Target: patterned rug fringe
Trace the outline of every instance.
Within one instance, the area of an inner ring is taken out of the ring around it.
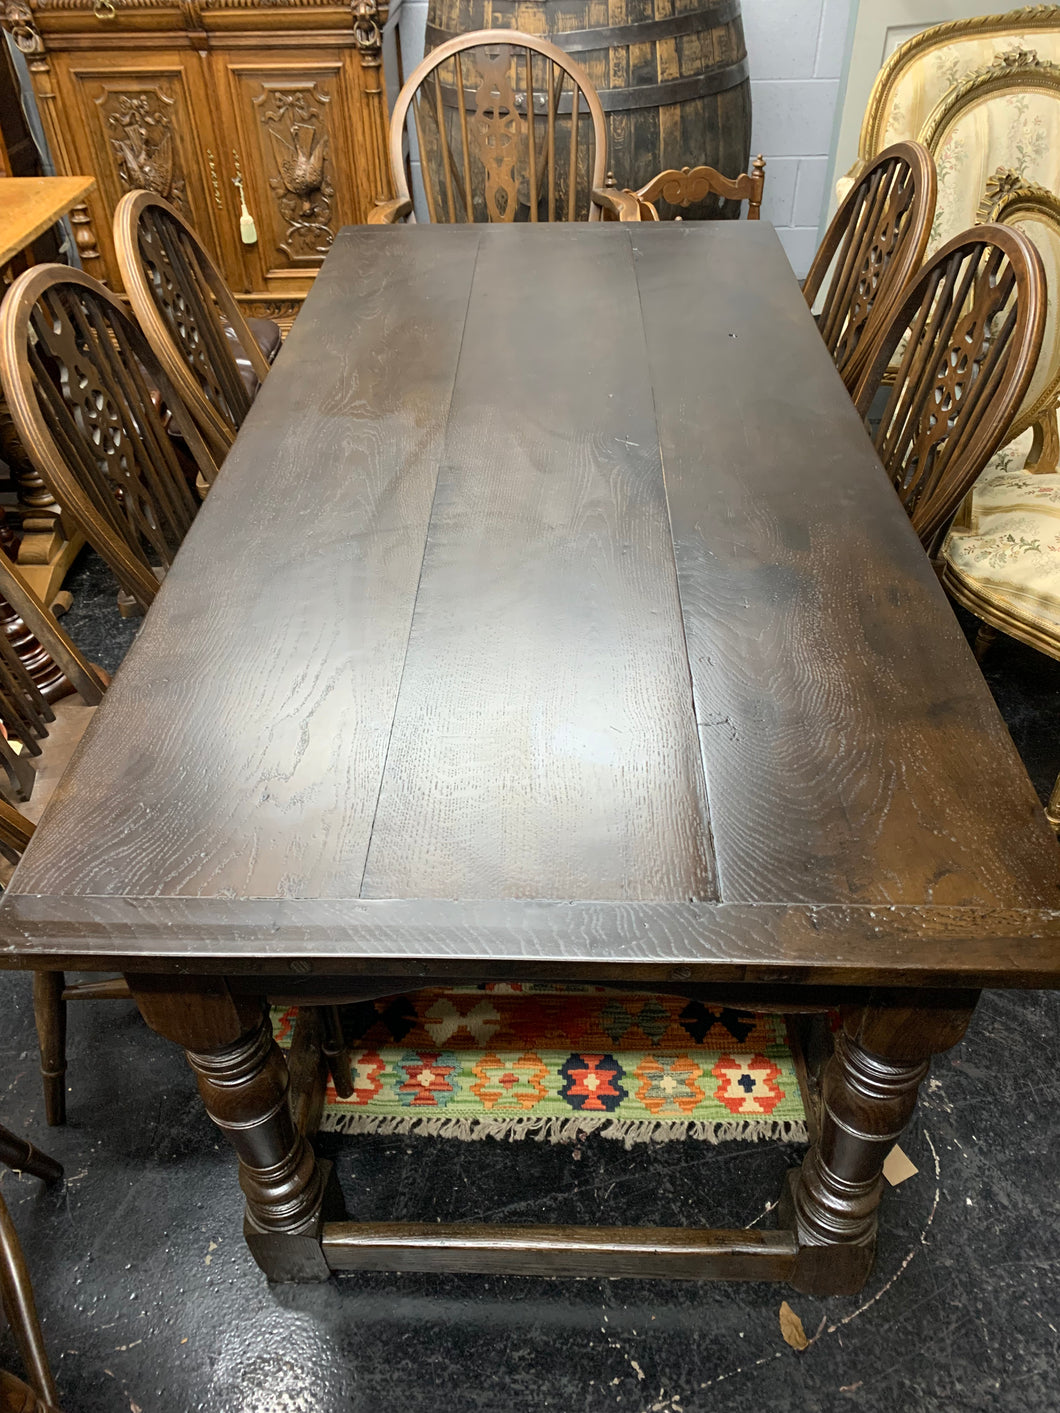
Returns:
[[[347,1135],[373,1133],[386,1135],[407,1134],[471,1141],[491,1139],[511,1142],[529,1140],[554,1144],[573,1144],[591,1132],[622,1142],[627,1151],[637,1144],[662,1143],[692,1139],[716,1145],[728,1141],[778,1141],[807,1142],[806,1122],[793,1119],[755,1119],[730,1121],[621,1120],[607,1114],[582,1114],[570,1117],[516,1116],[504,1121],[494,1118],[381,1115],[327,1109],[320,1124],[321,1131]]]

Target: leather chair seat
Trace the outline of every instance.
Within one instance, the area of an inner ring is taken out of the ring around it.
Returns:
[[[273,320],[259,318],[248,318],[247,323],[266,361],[271,364],[279,350],[282,340],[280,328]],[[225,332],[227,337],[234,346],[235,357],[243,381],[251,398],[255,396],[259,386],[259,382],[232,326],[225,322]]]

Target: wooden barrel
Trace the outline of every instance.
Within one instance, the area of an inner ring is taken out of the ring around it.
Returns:
[[[706,163],[732,178],[747,170],[750,155],[751,97],[739,0],[648,0],[636,9],[647,18],[626,22],[627,6],[620,5],[622,23],[591,24],[589,16],[600,12],[599,0],[430,0],[426,37],[428,52],[456,34],[487,28],[512,28],[548,38],[583,64],[598,91],[608,122],[608,165],[620,187],[639,188],[662,170]],[[739,205],[711,197],[681,213],[684,218],[736,217]]]

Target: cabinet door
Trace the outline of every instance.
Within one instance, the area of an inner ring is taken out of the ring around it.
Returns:
[[[230,113],[235,140],[225,155],[227,164],[240,164],[249,209],[257,227],[257,245],[243,249],[248,272],[255,266],[254,287],[293,295],[305,292],[341,225],[363,221],[377,184],[378,144],[357,140],[364,128],[364,97],[353,66],[357,61],[352,52],[302,50],[292,54],[214,54],[216,82]]]
[[[52,55],[68,149],[77,167],[97,176],[97,188],[90,198],[96,236],[111,287],[120,287],[110,226],[117,200],[128,190],[147,188],[170,200],[214,247],[223,266],[229,263],[220,247],[214,217],[219,200],[206,176],[214,142],[204,74],[199,55],[189,51],[143,51],[135,55],[114,50],[103,56],[98,50],[93,53],[57,53]]]

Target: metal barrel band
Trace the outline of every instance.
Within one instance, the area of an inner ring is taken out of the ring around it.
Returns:
[[[598,96],[604,112],[626,111],[692,101],[734,87],[747,77],[748,68],[746,59],[738,63],[705,74],[634,88],[599,90]],[[442,100],[445,107],[458,108],[457,90],[451,85],[441,85]],[[478,89],[464,88],[464,101],[466,110],[473,113],[479,107]],[[560,115],[570,115],[572,108],[572,96],[569,91],[561,95],[556,112]],[[534,112],[539,115],[546,112],[546,94],[534,94]],[[515,108],[521,112],[526,112],[526,92],[518,89],[514,95]],[[584,113],[588,110],[583,101],[580,111]]]
[[[716,3],[695,12],[619,25],[547,34],[549,41],[568,53],[581,53],[613,47],[656,42],[701,32],[729,23],[741,15],[740,0],[720,0]],[[428,23],[426,34],[428,52],[451,37],[451,32]],[[506,26],[497,26],[498,34],[502,34]],[[499,12],[496,2],[493,8],[494,17]]]

